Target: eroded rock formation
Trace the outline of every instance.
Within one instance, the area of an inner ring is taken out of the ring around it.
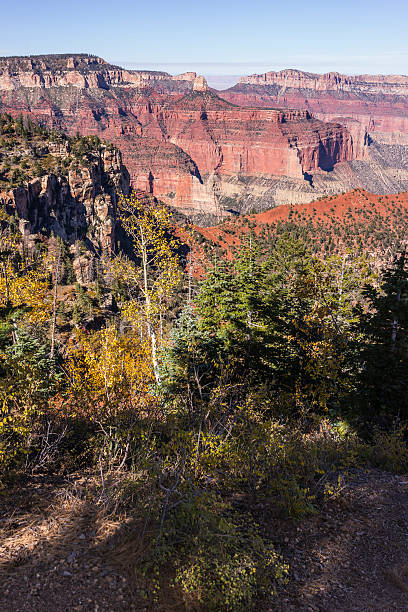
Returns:
[[[307,109],[317,117],[326,120],[350,118],[357,120],[369,131],[392,132],[408,132],[408,77],[400,75],[367,75],[349,76],[333,72],[325,74],[316,74],[294,70],[283,70],[279,72],[270,72],[242,77],[237,85],[221,93],[224,98],[236,104],[262,106],[278,105],[279,107]]]
[[[23,185],[7,188],[0,185],[0,206],[9,214],[18,218],[19,228],[24,238],[24,244],[29,249],[34,247],[40,234],[45,239],[58,236],[67,243],[73,256],[73,263],[78,281],[85,283],[94,280],[95,261],[103,255],[111,253],[115,248],[116,239],[117,197],[118,192],[129,193],[129,175],[122,163],[120,152],[115,147],[100,145],[87,152],[84,158],[70,162],[72,166],[63,173],[52,172],[23,181]],[[68,141],[56,144],[48,142],[42,155],[56,159],[58,164],[71,159],[71,147]],[[24,160],[30,159],[34,149],[32,145],[25,152]],[[21,148],[16,147],[12,154],[21,153]],[[0,158],[6,159],[3,151],[0,147]],[[40,154],[37,150],[35,157],[36,162]]]
[[[174,77],[162,72],[133,71],[110,65],[100,58],[84,55],[71,55],[22,58],[5,58],[0,61],[0,97],[4,109],[14,114],[22,112],[69,133],[96,134],[120,147],[134,187],[157,196],[187,213],[203,213],[222,216],[224,207],[220,205],[224,186],[230,178],[240,177],[244,180],[275,179],[284,176],[310,184],[309,174],[318,170],[331,171],[336,164],[363,156],[364,135],[356,128],[354,138],[348,129],[337,122],[322,122],[305,110],[285,111],[273,109],[242,108],[222,99],[209,89],[203,77],[188,73]]]

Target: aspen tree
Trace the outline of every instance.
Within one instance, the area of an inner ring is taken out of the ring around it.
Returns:
[[[118,204],[122,226],[127,234],[131,238],[135,254],[140,258],[141,268],[141,274],[138,283],[141,300],[135,299],[129,301],[124,309],[124,314],[131,320],[137,320],[141,311],[151,346],[152,359],[156,382],[159,382],[158,345],[162,338],[157,332],[166,307],[166,302],[180,282],[181,274],[179,257],[176,251],[179,242],[168,234],[171,227],[171,215],[165,206],[155,202],[149,202],[143,205],[133,193],[129,196],[120,195]]]
[[[54,288],[53,286],[53,302],[52,311],[51,334],[51,341],[50,358],[53,359],[55,354],[55,341],[56,329],[57,313],[58,299],[57,301],[58,293],[58,285],[60,281],[61,271],[61,254],[62,248],[61,241],[57,239],[54,251],[52,254],[53,264],[53,268],[52,272]]]

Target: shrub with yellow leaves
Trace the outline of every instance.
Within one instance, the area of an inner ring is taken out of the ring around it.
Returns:
[[[110,465],[120,464],[126,460],[130,447],[137,438],[141,426],[147,430],[158,414],[158,405],[151,388],[155,381],[152,365],[150,343],[136,334],[121,335],[112,324],[104,329],[90,333],[78,332],[76,340],[70,351],[65,363],[65,369],[68,379],[68,396],[64,409],[71,417],[84,419],[88,424],[101,434],[102,442],[95,444]]]
[[[92,333],[77,332],[76,341],[70,351],[66,364],[66,371],[68,375],[73,403],[79,412],[86,414],[92,420],[102,419],[104,421],[117,418],[122,412],[133,412],[140,417],[149,415],[154,401],[151,389],[154,378],[151,365],[150,347],[148,342],[133,334],[121,335],[115,327],[113,325]]]

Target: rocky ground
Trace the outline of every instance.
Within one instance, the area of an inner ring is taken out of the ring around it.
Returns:
[[[269,609],[278,611],[294,610],[328,612],[383,612],[408,610],[408,478],[375,471],[359,474],[343,491],[339,501],[328,507],[325,512],[308,520],[298,527],[290,526],[286,537],[289,541],[286,556],[292,568],[292,579],[281,599],[280,605]]]
[[[257,606],[259,610],[283,612],[288,610],[334,612],[408,611],[408,478],[377,471],[356,473],[342,491],[337,501],[330,502],[323,512],[300,522],[286,521],[273,528],[276,545],[291,565],[291,581],[275,601]],[[49,612],[82,611],[115,612],[147,609],[130,577],[117,562],[117,551],[109,543],[118,525],[113,518],[98,519],[94,504],[87,495],[88,479],[83,476],[64,481],[51,482],[40,478],[0,501],[0,607],[3,612]],[[160,610],[175,610],[180,608],[171,603]]]

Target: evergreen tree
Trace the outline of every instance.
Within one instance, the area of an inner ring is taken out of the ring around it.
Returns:
[[[358,310],[360,316],[359,327],[361,337],[358,347],[359,371],[357,381],[357,393],[358,411],[367,422],[387,427],[391,427],[396,417],[408,419],[408,274],[406,253],[404,251],[383,273],[379,289],[371,286],[366,288],[365,295],[368,305],[368,311],[364,312],[360,306]]]
[[[173,403],[179,410],[181,406],[192,424],[202,417],[204,406],[208,404],[212,390],[216,384],[217,374],[222,349],[218,340],[214,335],[200,326],[199,319],[192,306],[188,304],[183,310],[171,334],[170,346],[163,351],[161,362],[161,391],[167,403]]]

